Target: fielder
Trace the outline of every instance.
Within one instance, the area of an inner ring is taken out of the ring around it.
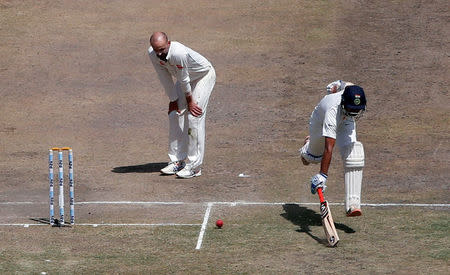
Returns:
[[[307,165],[310,163],[320,163],[320,172],[312,177],[311,182],[311,190],[312,194],[316,193],[318,188],[321,187],[325,190],[328,171],[332,157],[333,148],[336,144],[339,149],[344,165],[344,177],[346,197],[345,198],[345,205],[347,216],[359,216],[362,214],[360,205],[362,176],[362,170],[364,166],[364,151],[362,143],[356,140],[356,120],[361,117],[366,108],[366,99],[364,91],[362,88],[349,82],[338,81],[328,84],[327,89],[328,94],[323,98],[315,108],[311,115],[309,123],[309,135],[305,140],[304,146],[299,150],[303,164]]]
[[[171,175],[175,174],[181,178],[190,178],[200,176],[205,150],[205,119],[209,98],[215,84],[216,77],[214,68],[208,60],[198,53],[178,42],[170,41],[164,32],[154,32],[150,38],[150,45],[148,52],[151,61],[170,101],[168,110],[169,122],[169,154],[170,161],[167,166],[161,169],[161,173]]]

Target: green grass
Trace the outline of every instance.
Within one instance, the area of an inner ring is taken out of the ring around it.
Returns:
[[[2,234],[0,272],[5,273],[97,273],[101,274],[120,273],[160,273],[247,274],[296,273],[300,270],[313,270],[335,274],[363,270],[369,273],[403,273],[411,271],[422,273],[431,271],[435,274],[444,273],[449,261],[449,211],[440,209],[410,208],[364,208],[364,216],[357,218],[346,218],[340,206],[333,206],[332,211],[341,240],[337,248],[328,248],[324,241],[324,235],[317,209],[292,204],[283,206],[214,206],[200,251],[195,249],[200,226],[172,227],[76,227],[65,229],[38,227],[8,229],[4,227],[0,228]],[[215,228],[214,222],[219,216],[226,222],[222,229]],[[319,264],[316,258],[327,259]]]

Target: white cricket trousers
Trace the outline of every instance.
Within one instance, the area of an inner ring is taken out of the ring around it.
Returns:
[[[171,162],[182,160],[186,160],[186,164],[187,168],[194,170],[201,167],[204,158],[206,134],[205,129],[205,121],[207,110],[208,102],[216,80],[215,70],[212,66],[208,73],[201,78],[191,82],[191,86],[193,99],[199,105],[203,112],[200,117],[193,116],[187,109],[187,104],[184,92],[182,91],[179,81],[174,85],[178,95],[178,106],[181,112],[172,111],[169,115],[169,150],[168,154]]]

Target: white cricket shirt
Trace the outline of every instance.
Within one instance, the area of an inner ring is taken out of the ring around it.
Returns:
[[[322,99],[317,105],[313,111],[310,118],[310,127],[311,127],[315,129],[322,129],[322,125],[324,121],[325,114],[331,107],[339,105],[341,101],[341,97],[343,93],[343,91],[335,93],[326,95]]]
[[[311,137],[329,137],[337,140],[338,145],[342,146],[352,142],[356,141],[356,125],[353,117],[349,117],[344,115],[340,104],[343,91],[332,94],[326,95],[315,108],[311,115],[310,122],[310,133]]]
[[[175,89],[175,85],[172,76],[181,84],[181,88],[184,93],[188,93],[192,91],[191,82],[198,80],[207,74],[212,66],[210,62],[203,56],[191,49],[176,41],[171,41],[168,53],[166,57],[167,61],[163,61],[158,58],[152,47],[149,47],[148,52],[151,61],[165,90],[171,102],[177,100],[178,96]]]

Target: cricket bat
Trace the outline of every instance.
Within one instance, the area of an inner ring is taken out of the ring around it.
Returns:
[[[336,246],[339,241],[339,239],[334,223],[328,203],[324,198],[322,190],[322,188],[318,188],[318,193],[320,201],[320,210],[322,221],[323,226],[327,240],[330,246]]]

